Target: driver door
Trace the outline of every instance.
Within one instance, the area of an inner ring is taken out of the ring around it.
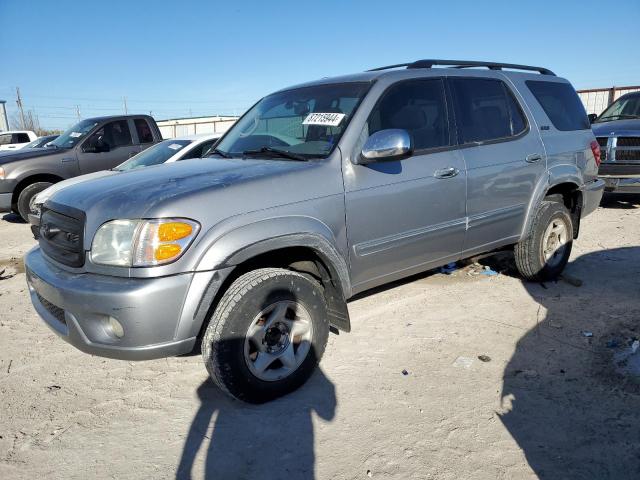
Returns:
[[[466,170],[462,152],[453,149],[444,84],[440,78],[403,80],[388,88],[375,106],[361,135],[361,144],[352,155],[359,155],[363,143],[373,132],[389,129],[405,129],[412,138],[413,152],[408,158],[358,165],[348,165],[354,171],[345,173],[346,208],[347,232],[354,293],[456,260],[461,256],[466,224]]]
[[[79,152],[78,156],[80,172],[84,174],[102,170],[108,170],[127,160],[139,151],[139,146],[133,144],[130,126],[128,120],[116,120],[103,125],[86,139]]]

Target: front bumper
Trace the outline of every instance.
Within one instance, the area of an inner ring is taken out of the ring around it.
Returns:
[[[143,360],[183,354],[192,351],[204,316],[199,313],[202,298],[216,276],[214,271],[182,274],[156,278],[138,278],[116,277],[86,273],[73,273],[59,268],[44,257],[39,247],[35,247],[25,255],[25,268],[31,300],[37,312],[49,327],[66,341],[84,352],[100,356],[129,360]],[[124,335],[118,338],[117,331],[112,328],[112,317],[121,325]]]
[[[608,192],[623,193],[640,194],[640,177],[618,177],[603,176],[599,177],[605,182],[605,191]]]
[[[583,205],[581,215],[583,218],[592,213],[597,209],[601,201],[605,187],[605,183],[602,179],[597,179],[585,185],[582,190],[583,194]]]

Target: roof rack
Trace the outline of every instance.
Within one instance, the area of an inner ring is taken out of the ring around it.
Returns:
[[[367,71],[379,71],[396,68],[405,67],[408,69],[431,68],[435,65],[448,66],[455,68],[485,67],[491,70],[502,70],[503,68],[528,71],[535,71],[541,74],[555,76],[555,73],[548,69],[541,67],[504,63],[478,61],[458,60],[426,59],[407,63],[398,64],[375,68]]]

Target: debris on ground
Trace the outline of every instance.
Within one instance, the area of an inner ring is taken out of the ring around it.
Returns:
[[[465,368],[467,369],[470,368],[474,361],[474,359],[469,357],[460,356],[458,357],[457,357],[452,366]]]
[[[490,362],[492,358],[487,355],[482,354],[477,357],[479,360],[485,363]]]
[[[563,325],[559,322],[554,320],[550,320],[548,323],[549,326],[558,329],[562,329],[563,327]]]
[[[631,350],[634,355],[638,350],[639,347],[640,349],[640,341],[636,340],[634,340],[631,346]]]
[[[581,287],[583,283],[584,282],[580,279],[572,276],[572,275],[565,273],[563,273],[559,278],[564,281],[576,287]]]
[[[410,373],[405,369],[403,369],[402,372],[403,375],[406,376]]]
[[[482,275],[491,276],[497,276],[498,274],[498,272],[497,272],[488,266],[485,266],[483,270],[480,272]]]
[[[439,268],[439,272],[443,274],[449,275],[454,272],[458,269],[456,262],[452,262],[448,264]]]
[[[593,333],[589,331],[582,331],[582,334],[583,336],[588,338],[593,337]]]
[[[372,473],[371,470],[367,470],[367,472],[366,472],[368,477],[372,477]]]
[[[629,339],[625,347],[614,353],[613,360],[618,373],[631,378],[636,381],[640,380],[640,341],[636,339]]]
[[[606,345],[607,348],[618,348],[620,345],[618,340],[614,339],[609,341],[608,341]]]

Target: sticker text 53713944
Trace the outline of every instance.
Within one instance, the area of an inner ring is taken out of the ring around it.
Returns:
[[[328,126],[335,127],[339,125],[345,116],[345,113],[325,113],[317,112],[308,114],[304,121],[303,120],[303,125],[313,125]]]

